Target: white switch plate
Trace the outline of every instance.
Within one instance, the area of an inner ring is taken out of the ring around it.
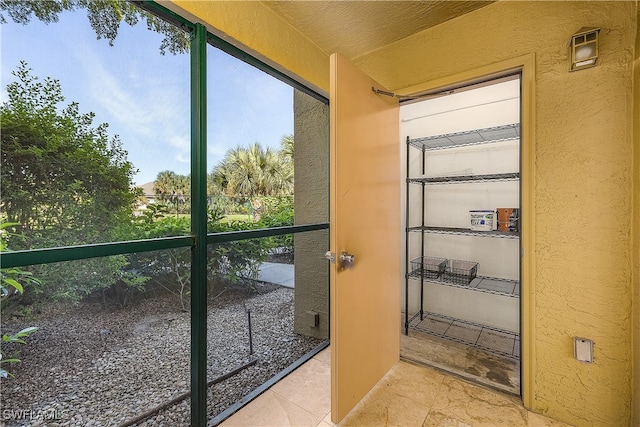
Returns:
[[[574,356],[577,360],[589,363],[593,363],[593,341],[585,338],[574,337]]]

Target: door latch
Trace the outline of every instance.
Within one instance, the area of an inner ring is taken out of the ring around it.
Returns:
[[[331,264],[335,264],[336,262],[336,257],[335,253],[331,252],[332,251],[327,251],[325,254],[325,258],[331,262]]]
[[[346,252],[347,251],[342,251],[336,260],[336,254],[328,250],[325,254],[325,258],[331,262],[332,264],[336,264],[336,261],[339,261],[338,266],[339,264],[339,270],[342,270],[346,268],[352,268],[355,261],[355,256]]]

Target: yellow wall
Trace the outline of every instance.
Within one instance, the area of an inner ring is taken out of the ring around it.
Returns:
[[[534,52],[536,58],[535,97],[535,226],[534,283],[530,284],[531,295],[525,296],[533,305],[536,329],[533,337],[535,370],[531,382],[530,404],[534,410],[573,424],[588,425],[626,426],[631,422],[632,327],[631,315],[632,279],[632,255],[629,231],[632,223],[633,119],[632,64],[637,26],[636,5],[631,2],[500,2],[417,34],[357,59],[356,63],[385,86],[398,90]],[[601,59],[598,67],[573,73],[568,73],[567,46],[571,34],[584,26],[601,27]],[[572,349],[573,335],[595,340],[595,363],[587,364],[575,361]]]
[[[638,18],[636,1],[614,2],[500,2],[397,42],[355,60],[362,69],[391,90],[409,87],[524,55],[535,54],[535,199],[535,272],[527,300],[533,304],[535,357],[529,402],[533,410],[576,425],[640,425],[640,324],[640,241],[640,197],[631,197],[640,190],[640,149],[633,151],[633,141],[640,148],[640,90],[636,41]],[[317,88],[328,90],[329,57],[260,3],[175,1],[187,18],[202,17],[217,34],[236,39],[256,55],[298,75]],[[601,57],[598,67],[568,74],[567,45],[571,34],[584,26],[601,26]],[[595,364],[583,364],[572,358],[572,336],[586,337],[595,340]],[[631,419],[633,397],[636,419]]]
[[[634,326],[633,347],[634,351],[633,400],[633,426],[640,426],[640,24],[637,30],[636,37],[634,69],[634,141],[634,183],[633,190],[634,199],[632,245],[634,269],[633,284],[634,289],[633,302],[633,314]],[[637,22],[640,23],[640,7],[637,8]]]
[[[270,9],[259,1],[213,1],[191,0],[162,1],[163,5],[193,22],[200,22],[207,26],[208,30],[287,74],[295,75],[309,86],[328,95],[329,85],[329,56],[289,25]]]

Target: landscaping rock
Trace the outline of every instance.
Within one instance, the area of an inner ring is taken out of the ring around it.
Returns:
[[[107,310],[98,305],[84,303],[74,308],[41,315],[33,320],[24,319],[3,325],[3,334],[29,326],[36,326],[40,329],[30,337],[27,345],[9,349],[19,351],[22,363],[10,366],[15,378],[2,381],[2,426],[118,426],[190,390],[190,343],[191,317],[189,312],[183,312],[175,295],[161,295],[142,299],[123,309]],[[259,283],[250,287],[238,285],[230,287],[208,302],[207,333],[208,380],[212,380],[256,358],[256,363],[238,374],[208,389],[208,415],[215,416],[317,346],[322,341],[295,334],[293,330],[293,289]],[[190,422],[190,402],[188,398],[139,422],[137,426],[188,426]],[[254,355],[249,355],[249,339],[246,309],[251,310]]]

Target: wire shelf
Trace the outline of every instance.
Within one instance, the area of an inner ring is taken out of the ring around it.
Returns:
[[[429,312],[424,312],[422,320],[419,316],[414,315],[410,321],[410,329],[467,345],[479,348],[490,353],[497,354],[513,359],[520,359],[520,334],[464,320]]]
[[[467,284],[462,284],[458,282],[450,280],[445,274],[437,278],[430,278],[424,277],[424,281],[430,283],[475,291],[515,298],[519,298],[520,290],[520,284],[518,280],[514,280],[487,276],[477,276]],[[413,270],[407,274],[407,278],[417,280],[423,279],[420,271]]]
[[[417,226],[415,227],[409,227],[406,231],[413,232],[419,232],[435,234],[448,234],[453,235],[476,236],[509,239],[519,239],[519,232],[511,231],[506,232],[497,230],[485,231],[477,231],[464,228],[443,227],[423,226]]]
[[[429,151],[491,143],[518,139],[520,136],[520,123],[512,124],[447,134],[412,139],[408,139],[409,144],[421,150]]]
[[[520,176],[520,172],[513,172],[511,173],[492,174],[474,175],[461,175],[453,176],[431,177],[419,177],[407,178],[407,182],[413,184],[426,184],[430,185],[441,184],[459,184],[466,183],[489,182],[494,182],[498,181],[502,182],[515,181],[519,180]]]

